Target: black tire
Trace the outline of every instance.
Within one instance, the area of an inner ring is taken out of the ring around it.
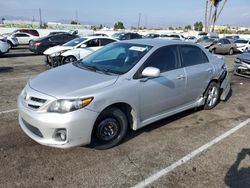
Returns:
[[[13,48],[13,46],[12,42],[8,40],[7,42],[10,46],[10,48]]]
[[[77,61],[76,57],[72,56],[68,56],[63,59],[63,64],[66,64],[71,63],[75,61]]]
[[[125,138],[128,128],[128,120],[125,114],[120,109],[113,107],[112,108],[108,108],[108,109],[101,113],[96,122],[94,128],[92,132],[92,140],[91,145],[97,149],[102,150],[111,148],[121,143],[124,138]]]
[[[214,54],[216,53],[216,49],[215,48],[211,50],[211,53]]]
[[[228,55],[229,53],[229,55],[233,55],[234,51],[232,47],[229,51]]]
[[[206,91],[204,96],[205,96],[206,99],[205,100],[204,108],[205,110],[209,110],[213,108],[218,104],[220,96],[220,90],[219,85],[215,82],[211,82],[208,87]]]

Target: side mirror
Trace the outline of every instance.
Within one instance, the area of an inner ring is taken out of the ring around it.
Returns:
[[[220,46],[223,44],[221,43],[216,43]]]
[[[146,77],[150,77],[154,78],[155,77],[159,77],[160,75],[160,70],[158,68],[152,67],[146,67],[142,72],[142,76]]]
[[[80,48],[86,48],[88,46],[86,44],[82,44],[81,46],[80,44]]]

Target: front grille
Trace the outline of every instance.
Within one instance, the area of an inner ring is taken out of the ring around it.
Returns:
[[[24,124],[27,128],[27,129],[37,136],[41,138],[43,138],[43,136],[39,129],[31,125],[23,119],[22,120]]]
[[[26,96],[24,99],[26,104],[27,104],[27,106],[33,109],[38,109],[45,104],[47,100],[31,96],[29,97]]]
[[[35,97],[31,97],[31,99],[29,100],[41,103],[45,103],[47,101],[44,99],[37,98]]]

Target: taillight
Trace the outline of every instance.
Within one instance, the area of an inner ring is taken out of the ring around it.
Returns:
[[[34,46],[40,46],[41,44],[41,42],[36,42],[35,41]]]

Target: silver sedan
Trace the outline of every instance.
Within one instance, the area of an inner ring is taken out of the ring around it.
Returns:
[[[230,90],[230,83],[223,57],[217,58],[200,46],[182,41],[176,41],[157,39],[141,39],[112,43],[88,56],[82,60],[47,71],[30,80],[18,97],[19,119],[20,126],[29,137],[41,144],[61,148],[66,148],[90,144],[99,149],[107,149],[119,144],[125,137],[128,129],[137,130],[153,122],[195,107],[202,106],[207,110],[214,108],[220,100],[225,100]]]

